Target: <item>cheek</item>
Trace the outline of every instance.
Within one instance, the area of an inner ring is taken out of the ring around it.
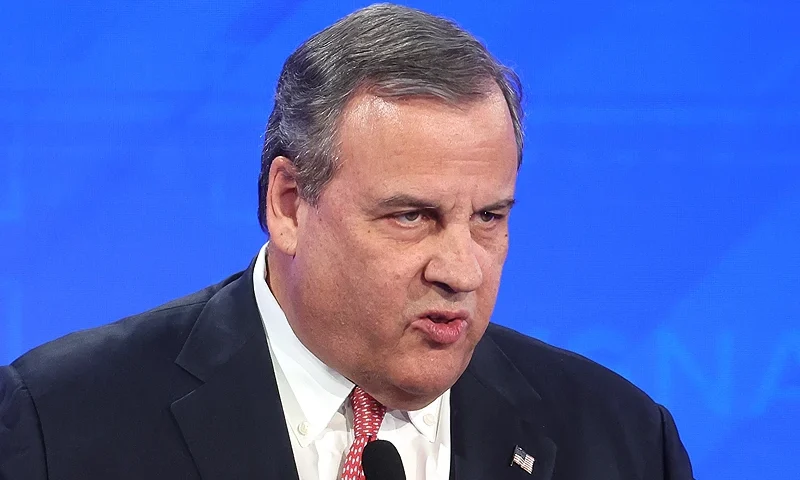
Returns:
[[[336,272],[335,277],[330,278],[328,284],[334,293],[340,297],[339,302],[348,316],[352,317],[362,327],[367,327],[377,335],[380,331],[385,335],[388,331],[402,328],[402,322],[409,304],[412,303],[417,289],[413,286],[420,284],[414,261],[387,248],[377,248],[362,237],[349,246],[337,245],[329,254],[327,268],[329,272]]]
[[[409,284],[419,280],[424,266],[429,255],[426,251],[424,246],[417,243],[402,242],[387,236],[377,228],[364,227],[352,233],[353,250],[359,257],[353,260],[358,263],[358,269],[364,276],[368,276],[370,284],[380,286],[387,289],[408,288]]]

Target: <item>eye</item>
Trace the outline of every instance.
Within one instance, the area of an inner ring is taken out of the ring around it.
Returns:
[[[402,225],[408,226],[418,224],[424,218],[424,214],[419,211],[411,211],[407,212],[401,213],[394,216],[395,220]]]
[[[481,222],[486,223],[490,223],[499,220],[503,218],[502,214],[493,213],[493,212],[484,211],[479,213],[479,218]]]

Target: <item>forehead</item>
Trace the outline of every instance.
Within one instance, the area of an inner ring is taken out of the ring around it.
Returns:
[[[400,184],[407,184],[408,188],[419,188],[421,182],[443,188],[475,186],[481,184],[490,187],[508,189],[508,183],[513,188],[517,166],[517,148],[512,120],[504,98],[498,89],[495,93],[465,103],[451,104],[438,99],[423,97],[388,99],[365,93],[357,95],[347,104],[339,123],[339,154],[341,165],[337,176],[343,181],[369,184],[373,189],[396,187]]]

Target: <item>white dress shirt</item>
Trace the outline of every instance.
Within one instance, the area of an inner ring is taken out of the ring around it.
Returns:
[[[334,480],[340,478],[341,466],[353,440],[353,414],[348,398],[354,384],[322,362],[302,344],[294,333],[266,281],[266,244],[258,254],[253,273],[255,298],[264,326],[300,480]],[[450,389],[428,406],[418,411],[388,410],[379,430],[378,438],[392,442],[399,451],[408,480],[448,480],[451,452],[450,433]]]

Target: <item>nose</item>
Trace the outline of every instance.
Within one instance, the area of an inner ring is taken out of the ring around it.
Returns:
[[[474,242],[468,226],[452,225],[440,231],[435,248],[435,252],[425,268],[424,273],[425,280],[439,286],[445,290],[453,293],[474,291],[482,284],[483,274],[478,257],[478,247]]]

